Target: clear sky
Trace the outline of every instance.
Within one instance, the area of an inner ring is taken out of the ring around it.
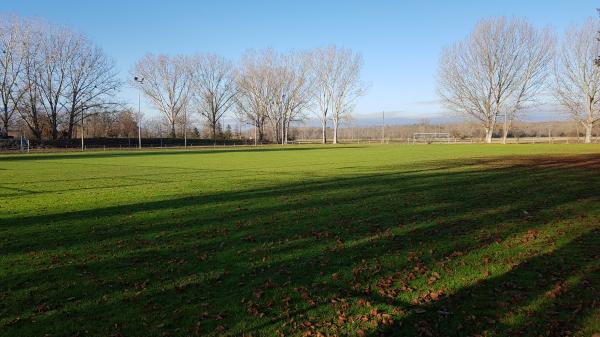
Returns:
[[[422,117],[436,118],[444,110],[436,104],[436,75],[439,53],[444,46],[464,38],[479,20],[492,16],[525,17],[538,26],[551,26],[560,34],[568,26],[579,23],[596,14],[595,8],[600,6],[599,1],[585,0],[543,1],[521,0],[487,1],[319,1],[300,0],[210,1],[150,1],[106,0],[102,1],[32,0],[0,0],[0,12],[42,18],[50,22],[67,25],[85,33],[115,59],[122,77],[126,78],[133,63],[147,52],[175,54],[181,53],[212,52],[236,60],[248,49],[272,48],[279,51],[311,48],[334,44],[361,52],[364,58],[363,79],[371,85],[368,94],[359,101],[355,114],[368,118],[384,110],[399,120]],[[124,89],[123,98],[133,103],[137,101],[137,94],[131,89]]]

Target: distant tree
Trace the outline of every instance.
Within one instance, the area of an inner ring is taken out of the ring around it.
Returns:
[[[310,54],[306,52],[293,52],[282,56],[279,74],[280,78],[280,90],[282,99],[281,101],[283,114],[281,116],[283,119],[282,128],[283,126],[283,136],[282,143],[288,143],[290,125],[294,121],[301,121],[305,119],[305,112],[312,107],[314,100],[315,82],[315,78],[311,68],[312,59]]]
[[[23,96],[24,92],[20,86],[20,78],[23,71],[23,50],[22,46],[23,32],[23,22],[15,17],[0,17],[0,102],[1,106],[0,119],[0,137],[6,137],[11,123],[17,112]]]
[[[66,28],[60,27],[45,26],[46,32],[42,35],[41,50],[40,49],[41,61],[39,71],[38,84],[40,95],[40,100],[42,108],[50,122],[52,139],[57,139],[59,136],[59,129],[64,121],[61,114],[63,113],[67,104],[69,85],[69,67],[72,59],[78,46],[81,36]]]
[[[151,104],[155,108],[166,118],[170,126],[170,133],[171,137],[176,137],[176,131],[175,127],[179,117],[185,113],[191,98],[191,74],[189,66],[189,59],[183,56],[173,56],[148,54],[137,62],[131,72],[131,77],[137,77],[144,80],[141,82],[132,80],[132,85],[140,89]]]
[[[269,111],[272,107],[272,99],[276,94],[272,85],[272,74],[269,67],[272,52],[268,51],[264,51],[259,55],[252,51],[248,51],[242,58],[240,69],[237,79],[238,94],[236,97],[236,113],[240,118],[253,126],[255,135],[255,141],[262,142],[265,137],[264,127],[269,115]]]
[[[582,125],[585,130],[585,143],[591,143],[594,127],[600,120],[600,75],[599,68],[595,61],[600,53],[600,43],[597,38],[597,33],[600,27],[597,20],[589,19],[581,26],[570,29],[566,32],[562,42],[562,47],[555,64],[555,89],[558,100],[563,105],[578,124]]]
[[[333,143],[338,143],[338,132],[339,126],[344,117],[352,111],[357,98],[363,95],[366,90],[366,86],[361,82],[360,77],[362,65],[362,55],[353,53],[350,49],[337,48],[334,44],[325,48],[319,49],[314,52],[313,64],[315,76],[316,86],[315,95],[317,104],[319,108],[319,118],[322,128],[322,142],[326,144],[327,138],[327,124],[330,115],[333,125]]]
[[[191,60],[192,84],[192,96],[195,110],[205,119],[211,130],[211,137],[215,142],[217,135],[217,125],[223,116],[228,112],[235,102],[235,96],[237,92],[235,73],[235,68],[231,62],[220,56],[209,54],[195,55]]]
[[[526,21],[517,19],[493,18],[479,22],[467,39],[443,50],[438,77],[438,91],[445,106],[450,110],[478,120],[485,131],[485,141],[490,144],[499,117],[505,117],[505,134],[518,112],[522,112],[527,105],[533,103],[543,86],[546,76],[548,64],[552,56],[553,38],[548,30],[538,31]]]
[[[108,58],[102,49],[96,46],[84,36],[78,35],[72,50],[66,66],[66,76],[67,86],[65,92],[66,99],[65,106],[68,120],[67,123],[67,137],[71,139],[76,122],[80,121],[84,112],[92,113],[101,113],[111,106],[115,107],[118,103],[114,99],[121,85],[121,81],[118,79],[114,61]]]
[[[41,101],[42,97],[40,81],[42,77],[43,61],[41,51],[43,39],[43,25],[37,22],[29,21],[25,21],[22,32],[22,47],[23,69],[21,73],[21,86],[23,93],[23,97],[19,109],[19,115],[28,127],[33,135],[37,140],[41,139],[46,125],[44,115],[43,107]]]

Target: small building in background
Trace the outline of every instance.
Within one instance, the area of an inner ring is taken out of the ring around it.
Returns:
[[[9,128],[7,134],[9,139],[19,139],[21,136],[21,130],[17,129],[13,129]]]

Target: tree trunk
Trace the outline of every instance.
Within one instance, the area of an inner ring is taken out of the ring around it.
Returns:
[[[41,141],[42,132],[39,126],[39,124],[37,120],[37,118],[35,118],[32,123],[29,123],[27,120],[25,121],[28,127],[33,134],[34,138],[39,141],[40,139]]]
[[[492,143],[493,132],[493,128],[487,127],[485,129],[486,136],[485,134],[485,143],[489,143],[488,144]]]
[[[290,121],[288,119],[288,122],[286,124],[284,141],[285,141],[285,144],[289,143],[288,142],[288,133],[290,125]]]
[[[502,134],[502,144],[506,144],[509,126],[509,123],[508,114],[506,111],[504,114],[504,120]]]
[[[279,128],[279,124],[281,124],[277,121],[272,121],[271,123],[272,135],[272,139],[273,143],[278,144],[279,144],[279,135],[280,137]]]
[[[73,138],[74,122],[74,114],[70,114],[69,118],[67,138],[69,139]]]
[[[325,121],[323,122],[322,123],[322,144],[326,144],[327,140],[326,131],[327,126],[327,122]]]
[[[3,124],[1,129],[0,127],[0,137],[2,137],[4,138],[8,136],[8,120],[4,118],[2,118],[2,122]]]
[[[585,138],[584,143],[588,144],[592,142],[592,134],[593,124],[591,123],[586,123],[584,126],[586,134],[585,133]]]
[[[171,136],[172,138],[176,138],[176,136],[175,121],[174,119],[171,123]]]
[[[212,134],[213,141],[213,145],[216,145],[216,122],[212,121],[214,122],[211,122]]]
[[[51,129],[52,127],[52,139],[54,140],[58,139],[58,133],[56,117],[53,117],[51,124],[52,124]]]
[[[504,124],[503,129],[502,144],[507,144],[507,139],[508,135],[511,125],[510,121],[505,121]]]
[[[333,122],[333,144],[338,144],[338,121],[334,119]]]
[[[2,128],[0,128],[0,137],[7,137],[8,135],[8,129],[10,120],[8,112],[8,108],[7,104],[4,104],[2,118],[1,117],[2,123]]]

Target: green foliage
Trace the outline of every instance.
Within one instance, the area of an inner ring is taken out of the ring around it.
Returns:
[[[2,336],[272,336],[281,334],[288,336],[451,336],[566,335],[587,336],[600,330],[598,301],[600,288],[600,147],[545,145],[496,146],[464,145],[388,146],[301,147],[188,151],[107,152],[0,156],[0,331]]]

